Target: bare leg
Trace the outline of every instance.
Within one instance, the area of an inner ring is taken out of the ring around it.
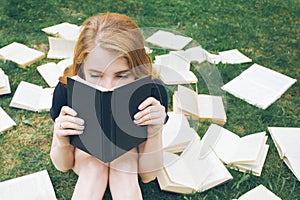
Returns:
[[[107,186],[108,180],[108,168],[106,164],[95,158],[77,149],[75,153],[75,164],[73,169],[75,173],[79,176],[73,193],[72,200],[81,200],[83,199],[96,200],[102,199]]]
[[[138,156],[136,148],[135,148],[123,155],[117,159],[110,163],[109,180],[109,184],[111,192],[111,194],[114,200],[122,199],[123,200],[129,200],[142,199],[142,196],[140,188],[138,181],[138,176],[137,172],[138,164]]]

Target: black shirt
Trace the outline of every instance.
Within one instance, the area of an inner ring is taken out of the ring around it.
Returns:
[[[54,121],[59,115],[62,107],[67,105],[67,89],[65,85],[59,82],[57,86],[55,88],[53,96],[52,106],[50,110],[51,117]],[[161,81],[157,80],[155,80],[156,86],[157,86],[155,90],[152,91],[152,97],[153,97],[159,101],[165,108],[165,112],[167,113],[168,109],[168,97],[167,92]],[[166,123],[168,119],[168,117],[167,115],[165,122]]]

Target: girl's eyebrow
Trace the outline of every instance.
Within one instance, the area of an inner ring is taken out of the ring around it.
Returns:
[[[125,69],[127,70],[123,70],[121,71],[115,72],[115,75],[122,74],[123,73],[130,72],[130,69]]]

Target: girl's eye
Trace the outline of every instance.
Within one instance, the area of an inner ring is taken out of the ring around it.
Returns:
[[[100,74],[90,74],[90,77],[93,78],[99,78],[103,76]]]
[[[121,74],[116,76],[118,77],[116,78],[125,79],[123,78],[128,78],[129,75],[127,74]]]

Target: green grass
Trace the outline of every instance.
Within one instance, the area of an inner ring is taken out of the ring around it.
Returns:
[[[46,34],[42,32],[41,28],[67,21],[79,25],[88,17],[97,13],[106,11],[123,13],[131,17],[142,27],[158,27],[176,31],[191,37],[204,48],[213,53],[229,49],[236,48],[251,58],[254,62],[292,77],[298,80],[284,95],[267,109],[262,110],[246,103],[229,94],[225,96],[228,121],[224,127],[242,136],[261,131],[267,131],[267,126],[299,127],[300,111],[300,70],[299,66],[300,50],[299,40],[300,34],[300,2],[296,0],[258,0],[254,1],[238,0],[225,1],[219,0],[182,0],[169,2],[161,0],[138,1],[134,0],[126,0],[113,1],[105,0],[99,1],[95,0],[91,1],[51,0],[47,1],[29,0],[25,1],[17,0],[5,0],[0,9],[0,47],[16,41],[37,49],[47,52],[48,48],[48,42]],[[12,94],[0,96],[0,105],[15,120],[18,125],[0,135],[0,181],[2,181],[44,169],[47,169],[51,177],[58,199],[70,199],[77,177],[73,172],[63,173],[56,170],[50,161],[49,154],[53,128],[49,113],[35,113],[27,111],[14,109],[8,106],[19,82],[23,80],[44,86],[47,86],[35,68],[48,60],[44,59],[23,70],[11,62],[0,62],[0,66],[10,78]],[[228,169],[235,179],[205,192],[188,195],[182,195],[161,191],[156,181],[146,184],[141,184],[144,199],[229,199],[236,198],[259,184],[263,184],[283,199],[300,199],[300,183],[279,157],[276,149],[270,137],[267,142],[270,147],[261,177],[257,177],[247,173],[243,173]],[[252,64],[232,65],[218,64],[217,68],[225,84],[250,66]],[[195,66],[191,69],[199,75],[198,91],[204,93],[208,91],[204,76],[209,75]],[[201,137],[210,123],[194,123],[193,126],[197,128]],[[105,195],[105,199],[112,199],[108,191]]]

